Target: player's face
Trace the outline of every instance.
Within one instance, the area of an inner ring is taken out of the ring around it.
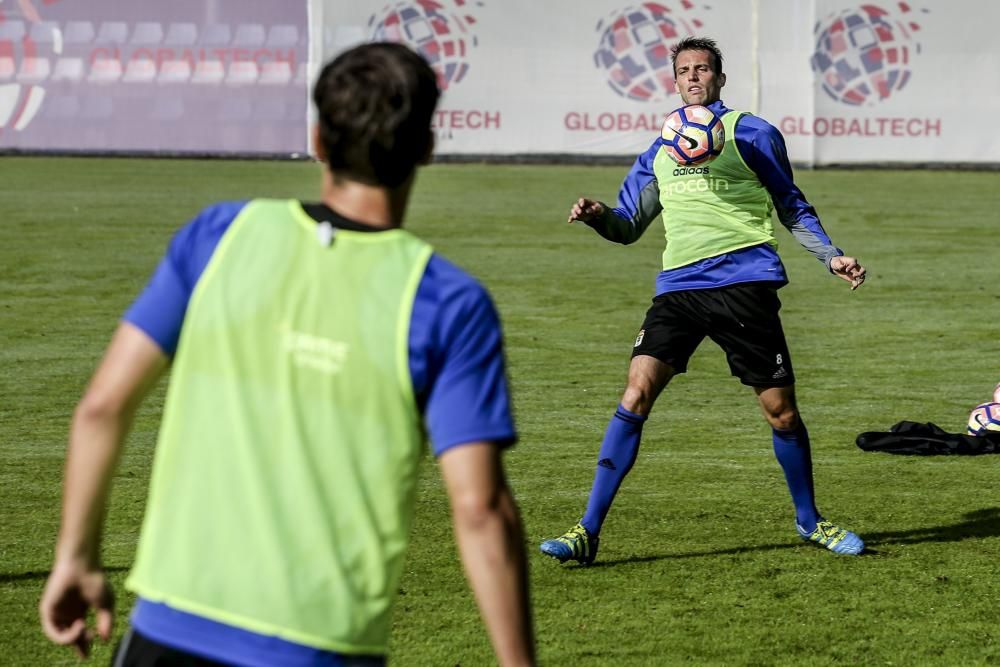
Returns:
[[[685,104],[696,104],[707,105],[719,100],[721,91],[726,79],[725,74],[715,74],[712,66],[713,62],[713,53],[703,50],[686,50],[678,54],[675,64],[675,87]]]

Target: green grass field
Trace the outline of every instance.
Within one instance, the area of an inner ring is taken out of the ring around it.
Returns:
[[[828,516],[865,536],[872,553],[858,558],[840,557],[799,542],[781,473],[771,453],[770,433],[749,390],[730,377],[722,353],[709,342],[665,392],[646,427],[640,456],[605,524],[599,560],[593,567],[560,566],[537,553],[537,543],[572,526],[583,511],[602,432],[620,396],[631,344],[650,298],[662,241],[656,226],[634,247],[610,245],[584,226],[564,223],[569,204],[583,194],[612,201],[627,167],[437,165],[421,173],[408,226],[489,286],[502,313],[521,441],[505,460],[526,524],[540,662],[553,665],[986,665],[999,663],[1000,456],[914,458],[864,453],[853,444],[856,434],[908,419],[960,430],[970,407],[987,400],[1000,376],[1000,232],[996,172],[800,171],[797,177],[836,243],[869,266],[869,282],[854,294],[778,229],[792,283],[782,291],[784,321],[796,368],[801,409],[812,435],[819,505]],[[303,163],[5,158],[0,185],[0,457],[0,665],[71,665],[70,651],[49,646],[37,626],[36,605],[50,564],[58,517],[62,459],[70,414],[119,316],[146,280],[174,230],[210,201],[258,196],[317,197],[319,168]],[[413,540],[395,616],[391,662],[400,665],[489,665],[493,656],[459,567],[439,475],[428,458],[420,494]],[[162,384],[142,410],[118,474],[105,536],[104,560],[118,588],[120,635],[132,600],[121,587],[135,547],[163,392]],[[98,647],[95,662],[107,665],[111,647]]]

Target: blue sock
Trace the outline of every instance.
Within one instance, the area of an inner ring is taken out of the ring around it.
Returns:
[[[808,433],[804,425],[800,423],[799,427],[793,431],[783,431],[772,428],[774,453],[783,470],[796,512],[796,521],[802,529],[810,532],[815,529],[816,524],[820,517],[815,504],[810,444]]]
[[[607,428],[599,453],[596,471],[585,514],[581,522],[591,535],[598,535],[603,523],[621,483],[632,467],[636,459],[640,443],[643,425],[647,418],[629,411],[619,405]]]

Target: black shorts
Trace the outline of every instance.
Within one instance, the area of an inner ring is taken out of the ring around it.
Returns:
[[[110,667],[227,667],[222,663],[218,662],[163,645],[140,634],[132,628],[128,628],[117,646]]]
[[[670,292],[657,296],[648,311],[634,345],[632,356],[648,355],[668,364],[678,373],[686,372],[688,360],[705,337],[709,337],[724,350],[731,371],[743,384],[754,387],[778,387],[794,385],[794,375],[786,341],[778,314],[781,306],[775,285],[769,283],[743,283],[715,289]]]
[[[130,627],[126,631],[119,643],[112,658],[111,667],[226,667],[230,664],[219,662],[164,645],[140,634]],[[386,663],[384,656],[362,656],[340,655],[331,662],[322,662],[340,667],[384,667]]]

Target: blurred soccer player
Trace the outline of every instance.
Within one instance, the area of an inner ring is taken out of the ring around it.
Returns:
[[[706,335],[724,348],[732,374],[755,391],[765,417],[772,428],[774,453],[783,469],[795,508],[797,533],[837,553],[858,554],[864,547],[860,537],[824,519],[815,506],[809,437],[796,405],[793,369],[779,317],[778,289],[788,281],[777,251],[770,217],[773,209],[795,238],[833,273],[857,288],[865,280],[865,268],[832,244],[808,201],[794,183],[783,139],[778,130],[758,117],[725,107],[719,96],[727,78],[722,71],[722,56],[713,40],[688,37],[677,44],[672,53],[677,91],[685,104],[706,105],[722,118],[727,137],[721,155],[698,169],[679,167],[664,154],[660,137],[638,158],[623,183],[617,209],[583,197],[572,206],[568,220],[584,222],[608,240],[626,244],[636,241],[656,217],[661,213],[667,241],[662,272],[657,276],[655,297],[634,344],[626,388],[600,447],[596,472],[586,511],[578,524],[562,536],[542,543],[540,551],[561,561],[572,559],[588,565],[596,556],[601,528],[619,487],[636,459],[643,426],[658,396],[675,374],[685,372],[689,358]]]
[[[368,44],[345,52],[322,70],[313,96],[318,109],[317,152],[325,162],[321,203],[261,200],[210,206],[176,235],[149,285],[128,310],[74,415],[66,464],[62,521],[54,565],[39,607],[43,629],[52,641],[89,651],[88,608],[95,609],[97,635],[109,639],[113,613],[112,592],[100,566],[100,534],[113,472],[136,407],[169,364],[172,368],[136,562],[126,585],[139,596],[114,665],[376,665],[385,663],[391,618],[413,513],[425,423],[446,484],[461,558],[501,665],[532,664],[534,651],[520,519],[501,464],[501,450],[514,441],[498,316],[487,293],[474,279],[439,256],[424,242],[401,229],[417,165],[427,162],[433,147],[431,120],[439,95],[434,73],[420,57],[400,44]]]

